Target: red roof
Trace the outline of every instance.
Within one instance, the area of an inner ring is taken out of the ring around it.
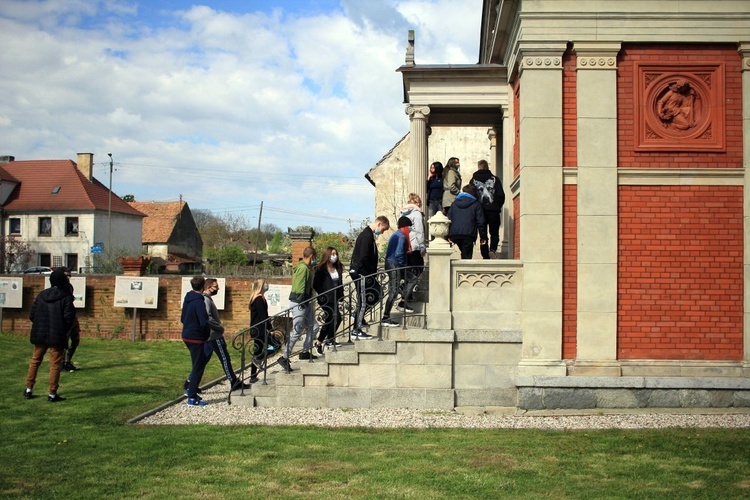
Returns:
[[[187,202],[181,201],[176,202],[131,202],[130,205],[147,216],[143,221],[142,230],[142,241],[145,243],[168,243],[180,215]]]
[[[70,160],[32,160],[30,161],[13,161],[2,165],[2,169],[20,182],[19,186],[14,190],[4,208],[9,211],[80,211],[109,210],[109,189],[96,179],[89,181],[78,169],[76,163]],[[112,192],[111,203],[112,212],[145,216]],[[52,191],[59,187],[57,194]]]

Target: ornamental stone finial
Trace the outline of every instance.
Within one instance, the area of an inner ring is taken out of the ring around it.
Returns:
[[[434,236],[434,240],[430,244],[431,247],[438,248],[450,248],[447,238],[451,222],[440,210],[428,220],[430,235]]]

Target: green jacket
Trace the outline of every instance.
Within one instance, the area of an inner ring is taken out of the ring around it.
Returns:
[[[313,273],[309,266],[303,261],[299,261],[293,268],[293,275],[291,292],[289,298],[290,301],[297,303],[304,302],[312,297],[312,293]]]

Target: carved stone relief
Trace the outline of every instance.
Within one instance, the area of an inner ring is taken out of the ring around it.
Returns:
[[[489,272],[457,272],[457,288],[468,287],[491,288],[496,288],[511,285],[513,285],[513,278],[516,273],[510,272],[501,273]]]
[[[666,151],[683,150],[699,150],[710,151],[723,150],[725,146],[724,128],[725,118],[723,103],[724,95],[724,69],[722,64],[682,67],[671,66],[637,65],[635,92],[636,114],[636,150]]]

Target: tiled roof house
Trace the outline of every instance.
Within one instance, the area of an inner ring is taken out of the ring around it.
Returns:
[[[91,247],[100,246],[105,253],[109,250],[140,253],[143,214],[112,193],[110,210],[110,193],[108,188],[93,177],[93,153],[79,153],[77,163],[70,160],[38,160],[16,161],[13,156],[0,157],[0,202],[2,210],[2,236],[16,236],[31,246],[36,254],[30,265],[56,266],[67,266],[76,272],[94,266]]]
[[[160,265],[160,270],[177,272],[200,271],[201,269],[203,243],[194,219],[187,203],[183,201],[175,202],[130,202],[131,207],[147,215],[143,222],[142,236],[143,252],[151,256],[152,261]]]

